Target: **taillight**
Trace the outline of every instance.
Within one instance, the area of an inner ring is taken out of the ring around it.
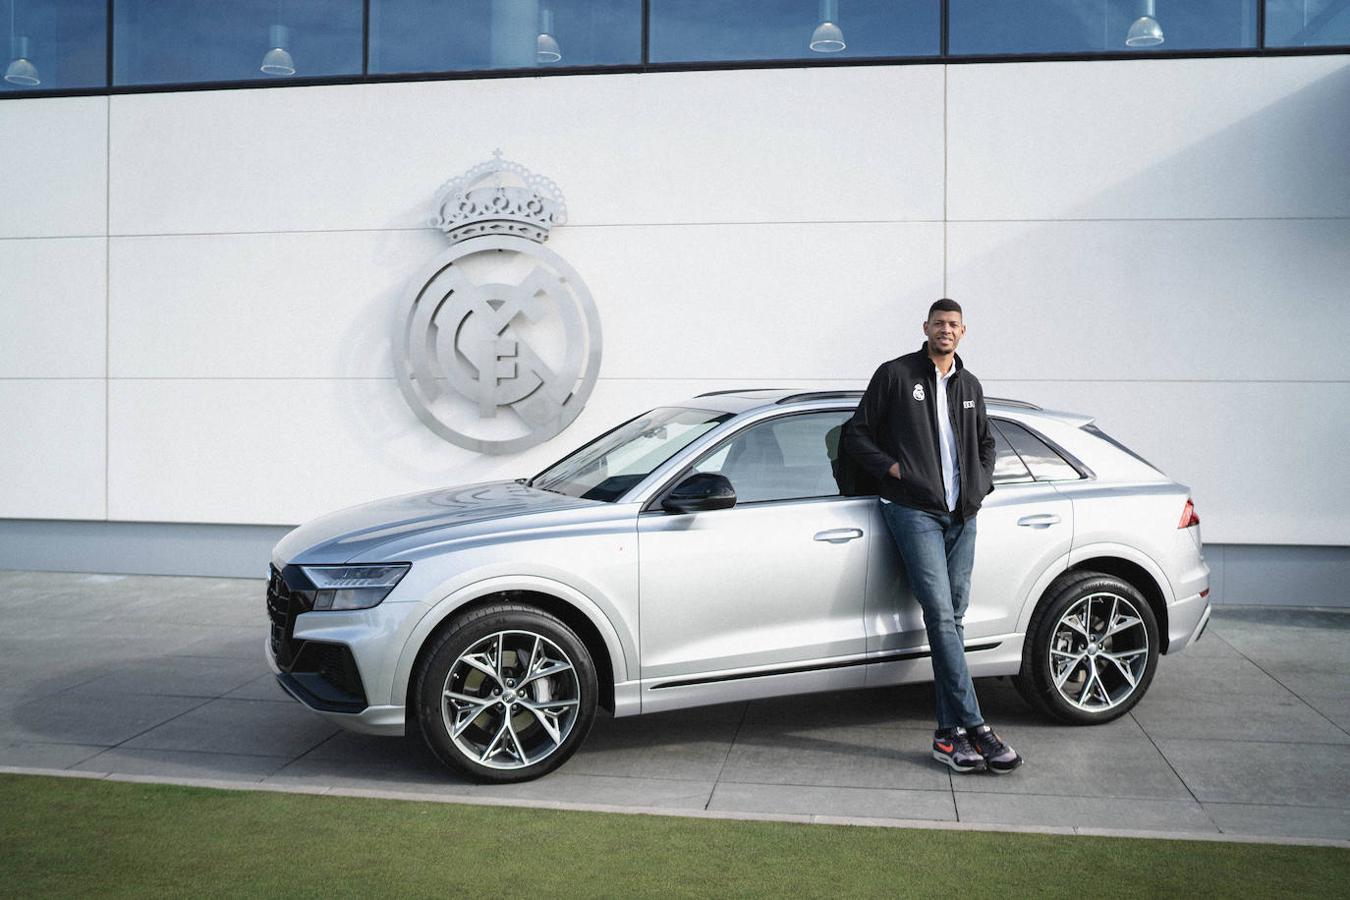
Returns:
[[[1199,525],[1200,520],[1192,500],[1188,498],[1181,515],[1178,527],[1180,529]]]

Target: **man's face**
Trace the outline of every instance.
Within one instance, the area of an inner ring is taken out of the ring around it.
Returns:
[[[960,313],[952,311],[934,311],[923,325],[923,330],[931,349],[940,354],[945,354],[954,352],[965,332],[965,327]]]

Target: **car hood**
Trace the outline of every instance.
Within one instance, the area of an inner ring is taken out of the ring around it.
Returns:
[[[598,505],[601,501],[578,498],[533,488],[515,480],[472,484],[382,499],[322,516],[291,531],[273,549],[273,562],[279,566],[294,562],[313,564],[350,562],[362,557],[379,561],[378,548],[395,541],[406,547],[408,539],[444,535],[446,531],[481,522]]]

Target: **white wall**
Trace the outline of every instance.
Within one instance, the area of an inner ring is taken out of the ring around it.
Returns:
[[[914,348],[926,303],[945,292],[966,304],[970,331],[963,355],[992,392],[1097,413],[1101,424],[1196,490],[1207,540],[1234,543],[1350,544],[1350,480],[1326,477],[1333,447],[1346,447],[1350,376],[1338,345],[1350,331],[1350,61],[1328,57],[774,70],[387,84],[0,102],[0,134],[32,163],[0,172],[0,517],[287,524],[363,499],[450,482],[529,474],[627,414],[701,391],[741,385],[860,386],[879,361]],[[599,385],[577,423],[550,443],[515,457],[481,457],[446,444],[421,426],[397,392],[388,342],[406,281],[445,241],[424,224],[436,187],[498,148],[563,187],[571,221],[549,243],[585,277],[598,304],[605,344]]]

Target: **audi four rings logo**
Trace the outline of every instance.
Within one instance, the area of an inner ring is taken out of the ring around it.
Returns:
[[[595,385],[601,356],[601,330],[593,300],[582,278],[563,259],[543,246],[552,228],[567,221],[563,195],[553,182],[503,158],[499,149],[492,158],[447,183],[438,194],[437,213],[430,223],[444,231],[452,245],[429,263],[418,276],[399,315],[395,358],[400,389],[415,414],[438,435],[465,449],[492,454],[516,453],[559,435],[577,417]]]

